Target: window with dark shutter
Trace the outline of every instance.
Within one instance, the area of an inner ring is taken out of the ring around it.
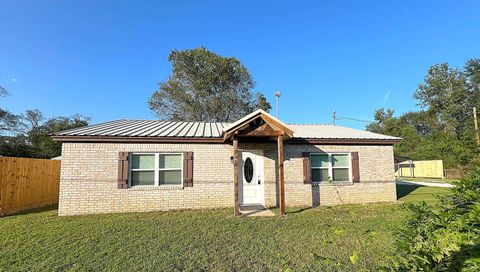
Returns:
[[[303,170],[304,184],[310,184],[312,179],[311,178],[310,158],[310,153],[306,152],[304,152],[302,153],[303,161]]]
[[[183,159],[184,157],[183,166],[183,186],[186,187],[193,187],[193,152],[184,152],[184,154]]]
[[[360,174],[359,163],[359,159],[358,152],[352,152],[351,155],[352,176],[352,181],[355,182],[360,182]]]
[[[117,188],[120,189],[127,189],[128,187],[128,173],[129,169],[128,163],[129,153],[127,152],[119,152],[118,159],[118,169]]]

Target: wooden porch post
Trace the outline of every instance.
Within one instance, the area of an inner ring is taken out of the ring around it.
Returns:
[[[235,217],[240,215],[239,204],[239,197],[238,178],[238,140],[236,136],[233,140],[233,148],[234,168],[234,213]]]
[[[285,197],[284,176],[284,171],[283,164],[284,166],[283,145],[283,135],[281,134],[277,137],[278,157],[278,168],[279,190],[279,200],[280,212],[281,216],[285,216]]]

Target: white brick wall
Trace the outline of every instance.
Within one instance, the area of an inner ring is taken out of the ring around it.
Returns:
[[[59,214],[66,215],[96,213],[133,212],[180,209],[192,209],[222,207],[233,207],[233,165],[230,160],[233,153],[232,146],[227,144],[159,144],[141,143],[137,144],[117,143],[64,143],[62,151],[62,165],[60,191]],[[393,146],[367,146],[305,145],[284,145],[285,168],[286,206],[334,205],[352,203],[363,203],[396,200],[394,177]],[[117,189],[117,160],[119,151],[136,152],[159,152],[194,151],[193,187],[179,188],[159,188],[141,189],[137,188]],[[320,150],[327,152],[338,151],[359,152],[360,174],[361,182],[350,185],[335,186],[331,185],[312,186],[303,184],[303,173],[302,152],[319,152]],[[276,144],[239,144],[240,149],[264,149],[265,203],[269,206],[275,206],[277,202],[276,178],[277,174],[276,161],[277,154]]]

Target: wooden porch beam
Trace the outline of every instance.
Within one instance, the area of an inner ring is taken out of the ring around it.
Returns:
[[[233,149],[234,169],[234,213],[235,217],[240,215],[239,204],[239,198],[238,169],[238,138],[234,136],[233,143]]]
[[[278,156],[278,169],[279,191],[279,200],[280,212],[281,216],[285,216],[285,196],[284,175],[284,166],[283,145],[283,135],[279,135],[277,138]]]

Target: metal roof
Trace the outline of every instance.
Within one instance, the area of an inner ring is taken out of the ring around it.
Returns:
[[[214,123],[208,122],[177,122],[153,120],[128,120],[122,119],[74,129],[59,132],[54,134],[54,136],[106,136],[129,137],[188,137],[211,138],[217,138],[222,136],[224,127],[228,124],[218,122]]]
[[[181,122],[150,120],[127,120],[123,119],[69,130],[56,133],[52,136],[65,136],[114,137],[167,137],[190,138],[222,138],[224,130],[229,127],[230,123],[212,122]],[[329,125],[309,124],[289,124],[288,127],[294,130],[293,138],[324,139],[357,139],[380,140],[400,140],[400,138],[378,134],[370,132],[345,127]]]
[[[322,124],[289,124],[288,126],[292,128],[295,132],[294,134],[294,138],[324,139],[357,139],[380,140],[401,140],[401,138],[379,134],[367,131],[338,126]]]

